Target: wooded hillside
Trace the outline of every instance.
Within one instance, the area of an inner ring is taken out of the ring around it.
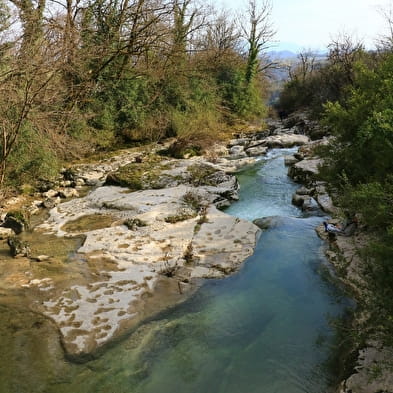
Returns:
[[[236,18],[224,10],[217,10],[193,0],[13,0],[1,2],[0,13],[0,185],[15,185],[41,178],[49,178],[57,173],[62,162],[94,152],[130,143],[156,141],[169,136],[177,136],[184,141],[183,148],[198,153],[225,124],[230,124],[234,119],[259,117],[265,113],[263,94],[266,89],[260,57],[273,33],[270,21],[271,4],[266,0],[259,6],[251,0],[247,11],[242,17]]]

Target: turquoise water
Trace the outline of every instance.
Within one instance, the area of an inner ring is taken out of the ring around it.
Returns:
[[[60,359],[58,365],[32,387],[21,381],[16,392],[131,393],[302,393],[325,393],[333,378],[325,364],[332,352],[334,333],[328,321],[342,315],[347,305],[346,299],[319,274],[325,262],[322,245],[313,228],[323,219],[319,217],[302,218],[301,212],[290,204],[291,195],[298,186],[287,177],[282,156],[288,152],[274,150],[254,167],[238,175],[241,186],[241,200],[230,207],[227,212],[236,216],[249,219],[273,215],[285,216],[277,226],[262,233],[253,256],[248,259],[238,273],[225,279],[207,281],[193,297],[181,305],[162,313],[142,326],[135,332],[107,350],[100,358],[81,365],[72,364]],[[35,365],[30,365],[32,375]]]

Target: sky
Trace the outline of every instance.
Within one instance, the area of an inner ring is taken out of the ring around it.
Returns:
[[[380,9],[389,10],[389,0],[273,0],[272,22],[277,32],[275,39],[279,41],[276,45],[278,50],[286,49],[290,50],[313,49],[323,50],[331,40],[335,38],[341,33],[345,33],[363,41],[368,48],[372,48],[376,39],[387,31],[387,25]],[[230,8],[234,10],[246,9],[247,0],[219,0],[225,8]]]

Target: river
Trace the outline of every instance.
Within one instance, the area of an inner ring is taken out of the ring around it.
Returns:
[[[349,302],[322,274],[327,264],[323,253],[324,245],[313,229],[322,221],[322,217],[303,217],[302,212],[291,204],[291,196],[298,186],[287,177],[283,156],[294,150],[271,150],[253,167],[240,173],[238,177],[241,185],[240,200],[227,209],[227,213],[250,220],[266,216],[280,216],[284,218],[260,236],[255,252],[244,264],[239,272],[225,279],[208,281],[186,302],[160,314],[111,346],[98,358],[83,364],[73,364],[64,359],[59,344],[49,343],[50,334],[46,337],[34,335],[25,314],[19,318],[8,309],[0,309],[3,320],[0,371],[0,391],[10,393],[38,392],[55,393],[170,393],[176,392],[189,393],[319,393],[326,392],[334,378],[327,364],[333,352],[334,330],[329,321],[342,317]],[[20,328],[16,331],[9,328],[10,321],[19,321]],[[41,345],[46,345],[46,359],[39,356]]]

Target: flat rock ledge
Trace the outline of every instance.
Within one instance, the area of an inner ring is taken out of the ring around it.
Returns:
[[[236,271],[244,260],[253,253],[259,229],[253,224],[219,211],[211,202],[216,198],[215,187],[200,188],[181,185],[162,189],[131,192],[127,189],[115,186],[99,187],[83,198],[74,199],[61,204],[50,211],[50,217],[40,226],[38,230],[66,237],[84,234],[86,240],[77,252],[84,258],[91,261],[110,260],[114,267],[97,281],[92,280],[88,285],[75,285],[59,294],[48,291],[48,299],[43,302],[41,311],[56,323],[61,333],[64,348],[69,356],[82,358],[98,349],[134,326],[149,315],[145,308],[147,299],[154,299],[155,291],[165,280],[172,283],[171,288],[181,293],[187,293],[203,278],[219,278]],[[84,219],[101,217],[109,225],[95,230],[81,229],[77,224]],[[221,188],[216,193],[222,193]],[[156,307],[155,312],[161,309]]]

